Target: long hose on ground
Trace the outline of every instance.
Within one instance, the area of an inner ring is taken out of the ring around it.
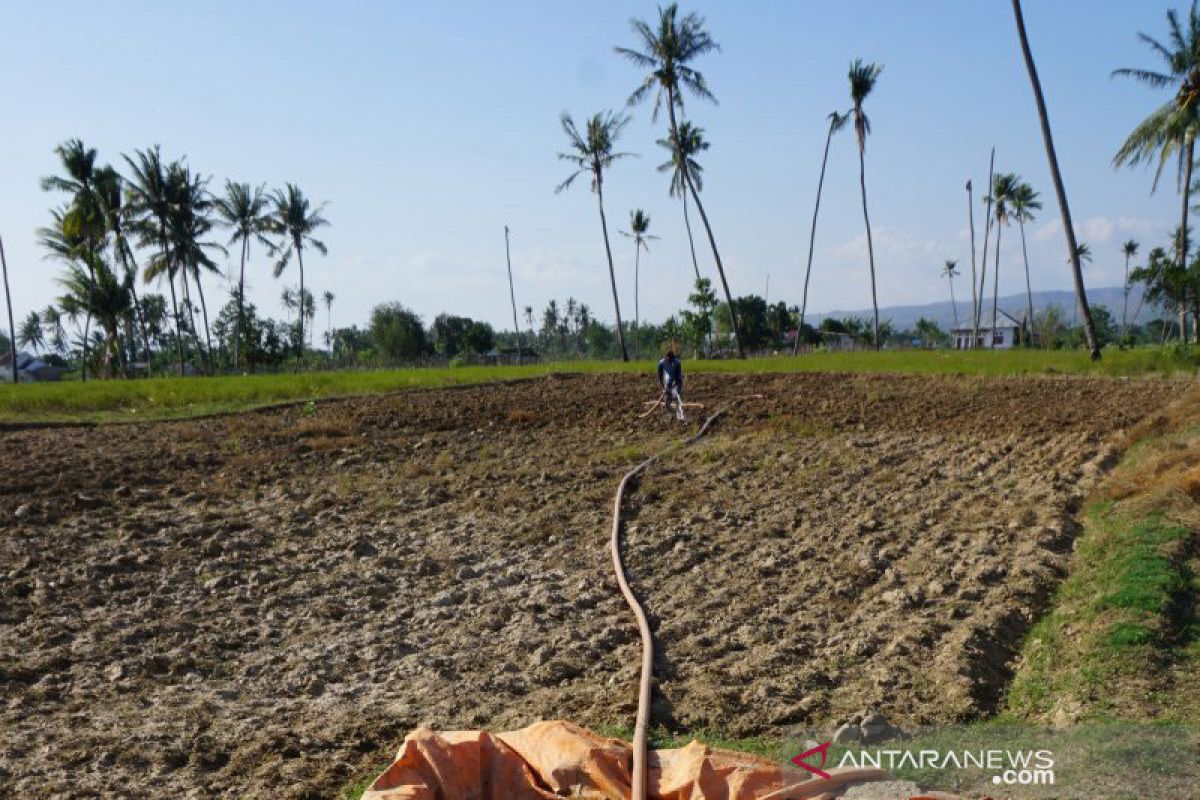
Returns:
[[[645,800],[646,794],[647,728],[649,720],[653,669],[653,643],[652,634],[644,610],[629,587],[620,553],[619,539],[622,520],[622,506],[625,493],[629,483],[660,458],[678,447],[687,446],[706,435],[712,424],[729,409],[727,405],[707,418],[697,433],[680,443],[647,458],[625,474],[622,478],[616,491],[610,545],[615,574],[622,593],[636,619],[642,646],[642,654],[638,706],[633,741],[632,800]],[[761,395],[752,395],[733,401],[737,403],[744,400],[761,398]]]

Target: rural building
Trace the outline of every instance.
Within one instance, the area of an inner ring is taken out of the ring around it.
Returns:
[[[842,332],[820,331],[821,340],[822,346],[831,351],[847,351],[857,349],[857,344],[854,337],[850,334]]]
[[[974,344],[974,348],[1001,349],[1008,349],[1024,341],[1024,322],[1015,318],[1002,310],[998,310],[996,326],[994,332],[990,324],[984,324],[984,320],[980,319],[979,338]],[[954,350],[972,349],[973,327],[968,324],[954,327],[951,333]]]
[[[53,381],[59,380],[62,370],[61,368],[51,365],[25,352],[17,352],[18,381],[22,383]],[[12,377],[12,350],[0,356],[0,380],[11,383]]]

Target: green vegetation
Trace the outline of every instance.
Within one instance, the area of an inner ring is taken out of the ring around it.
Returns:
[[[1056,594],[1053,610],[1036,625],[1026,643],[1023,666],[1010,689],[1008,707],[1012,714],[1022,718],[1061,717],[1062,721],[1073,721],[1076,716],[1105,719],[1111,715],[1126,717],[1130,705],[1147,700],[1142,685],[1132,692],[1117,687],[1141,684],[1160,668],[1159,660],[1182,634],[1176,612],[1177,600],[1187,592],[1189,581],[1185,556],[1192,531],[1156,512],[1125,511],[1106,501],[1088,509],[1085,532],[1079,539],[1073,572]]]
[[[1199,514],[1200,475],[1191,456],[1200,444],[1200,401],[1192,394],[1153,416],[1131,438],[1136,441],[1103,487],[1103,498],[1088,508],[1070,574],[1056,594],[1051,611],[1030,631],[1008,696],[1007,715],[1017,718],[1061,723],[1117,719],[1192,724],[1200,723],[1200,625],[1196,617],[1200,586]]]
[[[0,422],[85,422],[138,421],[187,417],[250,409],[273,404],[536,377],[554,373],[653,372],[653,362],[576,361],[522,366],[399,369],[378,371],[310,372],[264,375],[150,379],[115,382],[64,382],[0,387]],[[689,373],[879,372],[978,375],[1095,374],[1117,376],[1160,375],[1195,372],[1200,360],[1168,349],[1112,350],[1102,362],[1091,362],[1083,351],[948,351],[820,352],[803,356],[740,360],[687,361]]]

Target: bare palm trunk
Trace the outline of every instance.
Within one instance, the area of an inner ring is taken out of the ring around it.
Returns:
[[[996,249],[994,263],[993,277],[994,283],[993,287],[992,330],[990,345],[991,349],[995,349],[998,317],[998,282],[1000,249],[1002,229],[1002,225],[997,220],[996,231],[997,229]]]
[[[700,277],[698,266],[698,262],[695,250],[694,241],[688,213],[688,204],[687,193],[682,193],[682,200],[685,224],[696,280],[699,281]]]
[[[739,320],[712,229],[694,184],[685,158],[681,164],[686,185],[697,207],[709,241],[729,310],[734,340],[739,358],[745,358],[740,331]],[[668,110],[672,139],[678,143],[678,131],[675,112],[674,89],[668,91]]]
[[[976,319],[976,347],[981,344],[978,329],[978,320],[982,319],[983,307],[986,285],[986,268],[992,220],[992,201],[991,197],[994,178],[994,161],[995,147],[991,151],[988,182],[985,188],[985,234],[983,242],[981,262],[980,282],[975,313]]]
[[[209,373],[213,374],[213,362],[212,349],[205,297],[202,286],[198,270],[194,277],[200,298],[201,302],[202,318],[204,322],[208,369]]]
[[[948,274],[948,280],[952,302],[952,309],[956,327],[958,327],[959,323],[954,291],[953,276]]]
[[[298,351],[299,364],[303,366],[304,358],[304,320],[306,312],[306,303],[304,287],[304,269],[302,257],[302,247],[298,239],[295,243],[300,278],[299,289],[298,324],[299,324]]]
[[[1026,245],[1026,240],[1024,228],[1024,220],[1020,218],[1019,223],[1021,238],[1025,275],[1027,287],[1027,304],[1026,327],[1029,338],[1028,346],[1033,346],[1033,308],[1029,264]]]
[[[624,337],[623,326],[620,313],[614,266],[611,251],[603,202],[601,175],[597,171],[596,176],[596,188],[603,235],[608,265],[616,319],[616,327],[622,362],[628,362],[629,358]]]
[[[1085,335],[1091,358],[1098,361],[1100,354],[1090,308],[1087,301],[1078,249],[1066,194],[1058,164],[1045,103],[1036,69],[1029,46],[1020,4],[1020,0],[1011,0],[1023,55],[1035,97],[1047,156],[1059,204],[1071,260],[1075,288],[1084,323]],[[1189,147],[1187,173],[1190,181],[1192,151]],[[1185,194],[1184,217],[1186,221],[1187,205]],[[1186,242],[1186,227],[1183,235]]]
[[[797,354],[806,313],[807,300],[814,250],[816,229],[821,198],[828,157],[832,138],[835,128],[835,120],[831,120],[824,149],[813,216],[810,231],[810,239],[800,313],[796,336],[793,348],[793,355]]]
[[[6,259],[4,253],[2,239],[0,239],[0,267],[3,271],[3,276],[8,318],[10,330],[10,348],[12,381],[15,386],[18,382],[18,367],[16,337]]]
[[[639,293],[640,271],[640,244],[635,239],[635,309],[634,332],[634,345],[635,355],[640,355],[640,316]]]
[[[135,281],[130,281],[130,290],[142,339],[143,351],[148,365],[151,357],[148,333],[145,321],[145,317],[140,298],[136,290]],[[136,265],[133,272],[136,276]]]
[[[1195,143],[1194,138],[1189,136],[1186,143],[1185,150],[1184,182],[1182,188],[1182,216],[1180,230],[1179,255],[1179,267],[1182,272],[1186,270],[1187,260],[1189,249],[1188,223],[1191,179],[1193,170]],[[1186,322],[1187,310],[1186,305],[1181,305],[1181,332],[1183,343],[1187,346],[1188,340],[1186,328]],[[1200,342],[1200,331],[1196,331],[1195,336],[1196,340]],[[1200,318],[1193,321],[1200,326]]]
[[[89,257],[88,264],[89,285],[88,290],[88,306],[85,318],[82,352],[81,373],[82,382],[86,382],[87,376],[90,339],[90,326],[94,304],[94,295],[95,277],[94,268]]]
[[[1129,283],[1129,268],[1130,256],[1127,252],[1125,256],[1122,317],[1120,333],[1121,343],[1124,347],[1124,341],[1126,336]]]
[[[244,275],[249,243],[247,238],[243,238],[241,255],[237,297],[237,318],[235,324],[234,339],[233,367],[236,372],[240,367],[241,343],[244,309]]]
[[[195,320],[193,306],[190,297],[190,289],[186,265],[181,263],[179,267],[182,292],[182,297],[189,320],[189,329],[192,336],[196,337],[197,341],[197,345],[199,348],[198,332]]]
[[[876,290],[876,279],[873,252],[873,244],[867,204],[867,198],[865,182],[865,150],[860,141],[860,184],[863,212],[867,238],[874,320],[873,335],[874,347],[877,351],[881,349],[879,317]]]
[[[136,290],[137,264],[123,236],[118,232],[114,245],[118,250],[123,265],[129,278],[130,291],[141,336],[147,365],[150,360],[150,346],[145,317],[140,299]]]
[[[979,336],[979,330],[977,308],[977,287],[978,279],[976,266],[977,262],[975,243],[975,228],[973,218],[973,203],[972,184],[969,179],[966,185],[968,197],[969,222],[972,260],[971,267],[971,309],[973,325],[973,336],[969,350],[974,348]]]
[[[514,324],[514,329],[517,340],[517,365],[522,365],[522,343],[515,300],[515,290],[513,281],[509,240],[509,229],[506,224],[505,228],[506,260],[508,276],[510,287],[510,298],[512,305]]]
[[[179,312],[177,298],[173,276],[169,276],[168,282],[171,292],[171,299],[177,339],[176,341],[180,376],[184,375],[185,364],[183,344],[183,339],[181,331],[181,316]]]

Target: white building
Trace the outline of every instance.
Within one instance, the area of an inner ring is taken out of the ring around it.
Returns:
[[[980,321],[979,337],[975,344],[975,349],[1008,349],[1023,342],[1025,324],[1002,310],[998,310],[996,326],[994,332],[990,323],[990,316],[985,313]],[[951,334],[954,350],[972,349],[973,327],[968,324],[953,328]]]

